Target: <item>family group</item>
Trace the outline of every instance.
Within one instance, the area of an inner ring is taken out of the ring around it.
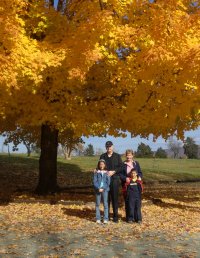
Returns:
[[[121,157],[118,153],[114,152],[113,144],[111,141],[107,141],[105,145],[106,149],[106,153],[102,154],[98,162],[97,167],[94,171],[93,182],[94,187],[95,191],[96,201],[96,222],[101,225],[101,221],[100,206],[101,200],[103,201],[104,211],[103,224],[107,224],[110,219],[109,213],[110,207],[110,203],[112,204],[113,214],[113,222],[118,223],[119,193],[121,186],[125,204],[126,221],[129,223],[135,222],[140,223],[142,222],[141,205],[141,195],[143,190],[142,181],[142,172],[140,166],[138,162],[134,160],[134,154],[133,150],[126,150],[126,160],[123,162]]]

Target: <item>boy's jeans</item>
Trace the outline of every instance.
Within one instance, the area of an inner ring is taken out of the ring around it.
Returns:
[[[108,191],[105,191],[100,193],[96,193],[96,220],[101,220],[100,209],[101,198],[103,198],[104,212],[104,222],[105,220],[108,221]]]

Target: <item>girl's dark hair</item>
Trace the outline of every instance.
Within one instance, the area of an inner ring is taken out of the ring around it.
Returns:
[[[107,170],[107,168],[105,160],[101,159],[98,161],[97,168],[99,171],[100,167],[99,166],[102,161],[105,165],[105,168],[103,169]]]

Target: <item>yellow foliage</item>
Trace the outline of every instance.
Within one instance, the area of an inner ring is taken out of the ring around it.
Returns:
[[[171,134],[176,132],[181,137],[185,129],[195,129],[200,123],[199,113],[200,99],[200,33],[199,8],[189,5],[189,1],[158,1],[154,4],[147,1],[118,1],[114,0],[100,1],[70,1],[60,14],[53,7],[47,6],[43,0],[30,2],[15,0],[11,1],[1,0],[0,5],[0,28],[0,119],[5,130],[6,122],[10,127],[11,116],[14,124],[39,126],[46,121],[60,129],[71,127],[80,135],[109,133],[114,135],[121,134],[128,130],[134,135],[139,134],[145,136],[152,132],[156,137],[160,135],[166,138]]]

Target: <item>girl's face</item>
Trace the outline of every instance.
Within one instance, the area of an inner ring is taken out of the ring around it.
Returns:
[[[100,162],[99,164],[99,168],[100,170],[104,170],[105,168],[105,163],[104,162]]]
[[[131,153],[127,153],[126,156],[126,160],[128,161],[132,161],[133,159],[133,154]]]

